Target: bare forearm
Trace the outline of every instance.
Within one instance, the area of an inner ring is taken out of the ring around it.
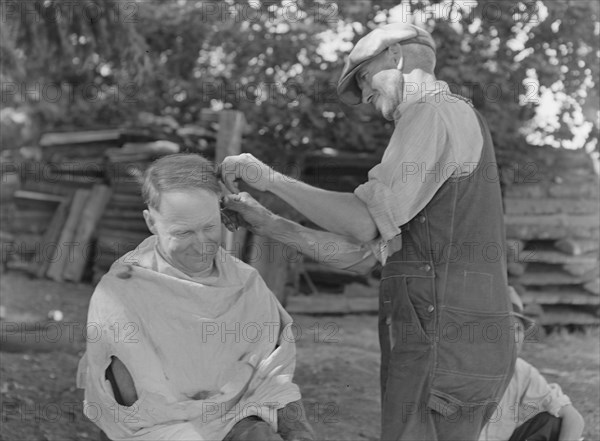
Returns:
[[[580,413],[571,405],[567,405],[562,408],[559,415],[562,419],[561,428],[559,436],[559,441],[576,441],[580,439],[582,435],[584,427],[584,420]]]
[[[337,233],[343,236],[350,236],[361,242],[366,242],[375,238],[378,234],[376,226],[365,204],[352,193],[334,192],[317,188],[302,182],[277,173],[272,180],[268,190],[288,203],[317,225],[326,230]]]
[[[361,244],[346,237],[330,232],[311,229],[274,214],[265,229],[270,238],[286,244],[292,245],[303,254],[321,263],[340,269],[346,269],[361,273],[366,273],[375,265],[376,260],[366,244]]]

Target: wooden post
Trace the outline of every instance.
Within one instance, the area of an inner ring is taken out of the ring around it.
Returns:
[[[219,129],[217,137],[215,156],[215,163],[220,164],[226,156],[237,155],[242,152],[242,136],[246,125],[246,121],[242,112],[231,110],[226,110],[219,113]],[[241,229],[235,233],[223,228],[222,239],[222,247],[237,257],[241,258],[246,232]]]

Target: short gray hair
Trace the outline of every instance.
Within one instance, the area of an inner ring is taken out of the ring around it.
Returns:
[[[434,70],[436,65],[436,56],[434,51],[430,48],[421,44],[410,43],[402,45],[404,64],[403,72],[408,73],[417,68],[421,69],[427,73],[434,74]]]
[[[142,184],[142,196],[147,206],[158,210],[160,205],[160,197],[163,192],[178,190],[201,189],[208,190],[219,196],[221,191],[214,163],[197,154],[174,154],[162,157],[151,164],[144,174]]]

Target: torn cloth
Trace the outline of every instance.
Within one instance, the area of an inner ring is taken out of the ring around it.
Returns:
[[[295,347],[290,319],[255,269],[220,250],[215,259],[217,276],[197,280],[182,273],[162,259],[156,248],[155,236],[145,240],[140,246],[117,261],[99,283],[90,302],[87,329],[87,350],[79,365],[78,386],[85,389],[84,411],[112,440],[189,440],[221,440],[236,422],[251,415],[257,415],[277,429],[277,409],[301,398],[298,388],[292,381],[295,364]],[[131,373],[139,399],[130,407],[120,406],[104,373],[111,362],[111,356],[117,356]]]

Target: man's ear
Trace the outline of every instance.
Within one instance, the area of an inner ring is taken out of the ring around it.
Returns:
[[[151,233],[152,232],[155,236],[157,233],[156,231],[155,220],[153,216],[148,209],[145,210],[143,210],[143,215],[147,226]]]
[[[395,43],[388,47],[388,52],[389,56],[395,67],[399,70],[403,69],[404,60],[403,56],[402,45],[399,43]]]

